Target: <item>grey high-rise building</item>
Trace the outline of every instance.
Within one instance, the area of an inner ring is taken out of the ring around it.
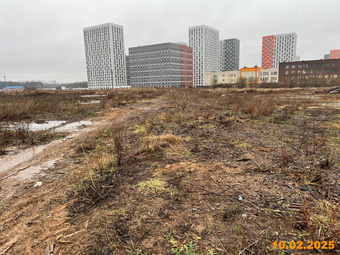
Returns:
[[[219,30],[203,25],[202,26],[189,27],[189,46],[193,48],[193,82],[194,86],[205,86],[205,74],[209,72],[214,72],[219,70]]]
[[[126,62],[126,66],[127,80],[127,85],[130,86],[131,86],[131,80],[130,65],[130,58],[127,54],[125,57]]]
[[[110,23],[84,28],[84,36],[86,60],[88,83],[89,89],[110,89],[127,86],[125,57],[124,50],[123,26]]]
[[[220,60],[219,65],[220,71],[228,71],[239,70],[240,47],[240,41],[237,39],[228,39],[224,40],[220,40],[219,45],[221,46],[219,47],[220,53]]]
[[[163,43],[161,44],[149,45],[129,48],[129,52],[131,84],[132,87],[192,87],[192,48],[178,43]]]

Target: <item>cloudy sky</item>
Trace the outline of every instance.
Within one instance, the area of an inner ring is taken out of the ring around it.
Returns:
[[[241,46],[240,67],[247,66],[261,65],[261,50],[262,36],[281,33],[296,32],[298,37],[297,44],[297,55],[301,55],[301,60],[314,59],[320,59],[332,49],[340,49],[340,0],[334,0],[227,0],[50,0],[0,0],[0,78],[4,73],[8,80],[53,80],[67,82],[86,81],[86,69],[83,36],[83,28],[109,22],[119,24],[124,26],[126,54],[129,47],[165,42],[188,41],[188,27],[204,24],[220,30],[220,39],[236,38],[240,39]]]

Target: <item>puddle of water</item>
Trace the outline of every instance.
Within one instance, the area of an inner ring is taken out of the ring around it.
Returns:
[[[45,175],[42,171],[48,170],[49,168],[53,167],[58,160],[59,159],[55,159],[45,162],[41,165],[37,166],[33,166],[28,168],[24,170],[19,172],[15,177],[22,180],[31,178],[33,176],[36,174],[40,173],[41,175]]]
[[[55,140],[48,144],[42,145],[37,146],[22,150],[15,154],[7,155],[0,157],[0,173],[10,170],[15,167],[19,166],[19,165],[32,159],[36,155],[42,153],[46,149],[51,146],[61,143],[69,138],[59,140]],[[92,121],[80,121],[78,122],[70,123],[60,127],[56,128],[56,132],[70,132],[74,131],[71,137],[72,139],[83,131],[80,129],[76,129],[85,125],[92,125]],[[49,161],[40,166],[30,167],[19,172],[18,175],[21,178],[28,178],[42,169],[47,169],[53,165],[51,161]],[[14,153],[14,147],[13,150]]]
[[[84,102],[78,103],[81,105],[93,104],[97,104],[100,103],[100,100],[93,100],[88,102]]]
[[[63,126],[59,127],[55,129],[55,132],[70,132],[75,130],[75,129],[80,127],[81,126],[85,126],[92,125],[92,121],[78,121],[80,122],[75,122],[67,124]]]
[[[104,97],[108,95],[82,95],[81,97],[85,98],[96,97]]]
[[[55,128],[55,132],[70,132],[81,126],[88,125],[92,125],[92,121],[83,121],[75,122],[64,125],[67,121],[48,121],[48,122],[40,124],[32,122],[33,123],[19,123],[11,124],[5,127],[7,129],[12,130],[16,130],[20,128],[30,131],[36,131],[47,130],[53,128]]]
[[[34,122],[28,123],[17,123],[11,124],[6,127],[6,129],[13,130],[22,129],[30,131],[38,131],[47,130],[51,128],[60,126],[66,123],[66,121],[46,121],[48,122],[39,124]]]
[[[34,156],[40,153],[48,147],[62,142],[62,140],[56,140],[46,145],[43,145],[37,146],[30,148],[26,149],[18,153],[19,154],[5,156],[2,158],[0,158],[0,172],[3,172],[12,169],[12,168],[21,164],[29,160]]]

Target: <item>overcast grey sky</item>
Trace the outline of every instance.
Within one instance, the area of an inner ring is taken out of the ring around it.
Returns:
[[[188,42],[188,27],[204,24],[220,30],[220,39],[239,38],[241,43],[240,67],[247,66],[261,65],[261,50],[262,36],[267,35],[292,32],[297,32],[297,55],[301,55],[301,60],[314,59],[320,59],[332,49],[340,49],[340,0],[334,0],[232,0],[91,0],[0,0],[0,74],[5,74],[8,80],[54,80],[68,82],[87,80],[83,36],[83,28],[109,22],[124,25],[125,53],[129,47],[165,42],[176,42],[181,41]]]

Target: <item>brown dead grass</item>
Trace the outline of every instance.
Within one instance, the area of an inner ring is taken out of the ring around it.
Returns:
[[[121,148],[121,163],[118,167],[115,145],[114,127],[95,134],[86,149],[78,151],[75,157],[83,162],[62,181],[71,184],[66,201],[70,219],[67,238],[61,237],[57,245],[64,254],[173,254],[170,249],[183,248],[193,241],[196,254],[207,254],[211,248],[216,254],[279,254],[284,251],[273,249],[272,242],[277,241],[309,241],[313,239],[334,240],[339,249],[338,191],[339,152],[335,150],[339,145],[339,130],[333,124],[339,122],[339,111],[322,108],[314,109],[308,108],[315,103],[302,95],[300,91],[290,91],[272,92],[217,89],[178,90],[174,89],[165,95],[160,107],[156,111],[136,115],[124,123],[126,130]],[[313,144],[318,144],[322,133],[325,143],[312,153],[308,152]],[[300,190],[307,185],[311,192]],[[315,250],[303,254],[319,253]],[[335,250],[321,252],[332,254]],[[41,246],[33,251],[42,251]],[[13,250],[17,251],[18,247],[14,245]],[[254,111],[250,106],[256,106]]]
[[[142,144],[141,151],[144,152],[153,152],[162,148],[170,147],[172,145],[176,145],[180,139],[178,138],[180,137],[170,134],[164,134],[166,135],[152,136],[147,136],[142,138]]]

